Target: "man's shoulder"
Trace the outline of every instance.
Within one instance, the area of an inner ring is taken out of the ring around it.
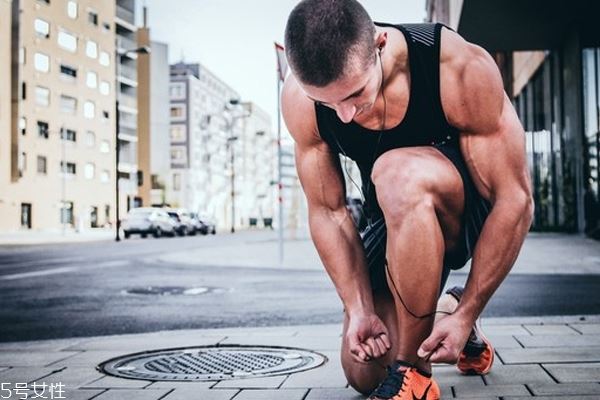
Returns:
[[[312,142],[319,138],[316,120],[315,106],[313,101],[308,98],[298,83],[292,73],[286,79],[283,86],[281,96],[282,114],[288,130],[296,142],[300,144],[304,144]]]

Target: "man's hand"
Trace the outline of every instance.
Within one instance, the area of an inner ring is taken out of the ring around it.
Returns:
[[[468,318],[462,317],[457,314],[452,314],[436,322],[430,335],[421,345],[417,353],[420,358],[426,359],[433,363],[440,363],[455,364],[469,337],[474,322]]]
[[[366,363],[385,354],[391,347],[387,328],[377,315],[372,314],[349,315],[349,322],[346,337],[351,354],[356,361],[362,363]]]

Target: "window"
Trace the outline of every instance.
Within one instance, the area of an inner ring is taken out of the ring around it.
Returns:
[[[86,85],[91,88],[96,88],[97,86],[97,74],[95,73],[96,72],[88,71],[86,75]]]
[[[26,83],[24,80],[21,84],[21,96],[20,96],[22,100],[26,100],[26,94],[27,92],[26,87]]]
[[[47,122],[43,121],[37,121],[37,125],[38,137],[46,139],[48,139],[49,135],[49,125]]]
[[[76,174],[76,164],[72,162],[67,162],[61,161],[60,164],[61,168],[61,172],[65,174],[74,175]]]
[[[26,163],[27,165],[26,159],[27,161],[27,156],[25,152],[21,152],[19,155],[18,160],[18,165],[19,177],[22,177],[26,169]]]
[[[73,97],[65,95],[61,95],[60,98],[60,111],[66,113],[71,114],[75,114],[77,110],[77,99]]]
[[[96,26],[98,25],[98,14],[94,11],[88,11],[88,22]]]
[[[76,2],[74,1],[68,1],[67,6],[67,14],[70,18],[75,19],[77,18],[78,12],[78,6]]]
[[[100,181],[103,183],[108,183],[110,179],[110,172],[107,170],[103,170],[100,175]]]
[[[64,140],[74,142],[76,142],[76,131],[71,129],[63,129],[61,132],[61,139]]]
[[[88,40],[86,44],[86,55],[91,58],[95,58],[94,59],[98,57],[98,47],[96,42],[89,40]]]
[[[95,139],[96,141],[95,133],[91,131],[87,131],[86,133],[86,137],[85,141],[87,146],[90,147],[94,147],[95,145]]]
[[[63,64],[62,65],[61,63],[60,68],[61,77],[70,80],[74,80],[77,76],[77,69]]]
[[[86,101],[84,104],[84,117],[89,119],[93,119],[95,116],[95,103],[91,101]]]
[[[181,175],[177,173],[174,173],[173,176],[173,190],[175,191],[179,191],[181,188]]]
[[[109,66],[110,64],[110,57],[108,53],[104,51],[100,51],[99,58],[99,63],[103,66]]]
[[[102,113],[102,117],[104,120],[108,120],[110,116],[109,112],[105,110],[103,110]]]
[[[186,89],[185,83],[179,82],[175,83],[170,84],[170,98],[176,100],[181,100],[186,98],[185,88]]]
[[[183,146],[175,146],[171,147],[171,159],[172,163],[179,164],[186,163],[187,158],[186,155],[186,148]]]
[[[71,52],[76,52],[77,48],[77,37],[61,29],[58,34],[58,45],[63,48]]]
[[[105,153],[109,153],[110,151],[110,142],[107,140],[102,140],[100,143],[100,152]]]
[[[73,212],[74,206],[73,202],[68,202],[64,201],[62,205],[60,213],[61,224],[70,224],[72,225],[74,221],[74,217]]]
[[[38,154],[37,159],[37,170],[38,174],[43,174],[43,175],[47,174],[47,158],[44,156],[39,156]]]
[[[95,164],[91,163],[86,163],[84,167],[84,177],[87,179],[93,179],[95,176]]]
[[[19,51],[18,55],[19,59],[19,64],[24,65],[26,61],[26,52],[25,48],[21,47],[20,49],[19,47]]]
[[[50,102],[50,90],[47,88],[39,86],[36,86],[35,91],[35,101],[37,105],[44,106],[49,106]]]
[[[22,228],[31,229],[32,225],[31,217],[32,209],[32,205],[29,203],[21,203],[21,226]]]
[[[20,117],[19,122],[19,129],[21,133],[21,135],[26,135],[27,121],[25,117]]]
[[[38,53],[36,52],[34,56],[34,66],[37,71],[48,73],[50,68],[50,63],[49,58],[48,56],[42,53]]]
[[[185,104],[176,104],[171,106],[170,111],[170,115],[172,119],[176,119],[178,120],[185,119],[185,110],[186,112]]]
[[[106,81],[101,81],[99,86],[99,90],[102,95],[109,95],[110,93],[110,84]]]
[[[186,141],[186,126],[184,125],[172,125],[170,128],[170,133],[171,141],[174,142],[179,142]]]
[[[105,22],[102,25],[103,29],[105,32],[109,32],[111,29],[110,24]]]
[[[49,38],[50,31],[50,27],[49,23],[44,20],[37,18],[34,21],[34,29],[36,33],[36,35],[40,37]]]

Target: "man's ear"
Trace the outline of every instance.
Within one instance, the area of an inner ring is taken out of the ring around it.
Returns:
[[[379,51],[383,51],[384,48],[387,43],[388,36],[387,32],[383,31],[376,33],[375,42],[376,47]]]

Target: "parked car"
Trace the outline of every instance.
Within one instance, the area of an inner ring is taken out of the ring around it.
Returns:
[[[139,207],[130,210],[121,225],[126,239],[130,237],[133,234],[140,234],[143,239],[149,234],[151,234],[155,237],[160,237],[164,235],[175,235],[175,226],[168,214],[163,209],[148,207]]]
[[[169,208],[164,209],[175,223],[175,230],[179,236],[196,235],[196,229],[192,220],[189,214],[186,210],[182,209],[174,209]]]
[[[190,213],[190,216],[195,228],[196,232],[205,235],[208,233],[208,227],[204,223],[199,217],[197,213]]]
[[[197,213],[191,213],[192,220],[194,221],[199,233],[203,235],[212,234],[216,234],[216,227],[214,222],[209,218],[205,216],[201,216]]]

